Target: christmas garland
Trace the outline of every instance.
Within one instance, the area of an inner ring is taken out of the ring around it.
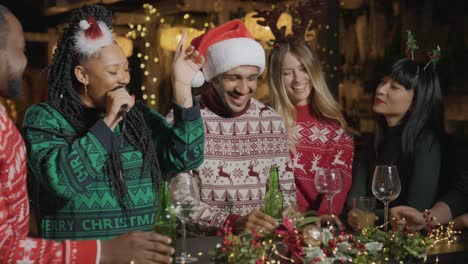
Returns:
[[[320,228],[313,224],[319,218],[313,217],[290,217],[284,216],[282,223],[275,231],[269,234],[263,234],[255,231],[234,235],[231,228],[227,226],[217,234],[223,237],[223,242],[217,245],[216,249],[212,252],[212,260],[215,264],[228,263],[238,264],[242,263],[255,264],[278,263],[309,263],[313,264],[358,263],[374,263],[378,264],[385,263],[421,263],[425,260],[429,248],[439,241],[432,233],[437,228],[430,227],[427,234],[411,231],[407,226],[397,229],[392,229],[388,234],[382,231],[382,226],[364,229],[358,234],[351,234],[340,231],[333,232],[326,228]]]

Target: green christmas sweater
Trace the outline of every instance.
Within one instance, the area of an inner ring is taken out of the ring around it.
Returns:
[[[121,155],[124,179],[128,187],[128,211],[125,217],[112,188],[110,181],[104,170],[104,164],[112,149],[112,142],[120,139],[120,127],[113,132],[109,129],[102,119],[98,120],[83,137],[71,140],[66,135],[72,135],[76,132],[69,122],[54,108],[49,104],[43,103],[30,107],[25,116],[23,132],[27,148],[28,175],[34,183],[30,188],[32,203],[35,207],[42,237],[55,240],[70,239],[102,239],[111,238],[123,233],[134,230],[148,231],[152,230],[158,199],[149,172],[141,174],[143,164],[142,153],[126,142],[121,147]],[[194,106],[186,109],[176,106],[176,121],[170,126],[162,115],[146,107],[143,112],[145,120],[151,130],[161,169],[163,175],[190,170],[197,167],[203,162],[204,144],[203,124],[200,115],[198,100],[194,99]]]

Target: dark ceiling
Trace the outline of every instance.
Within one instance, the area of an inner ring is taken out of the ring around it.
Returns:
[[[20,20],[26,32],[45,32],[49,28],[68,21],[71,10],[78,8],[86,4],[94,4],[96,3],[105,5],[107,8],[114,12],[128,13],[131,12],[144,12],[142,7],[144,3],[150,3],[160,5],[173,6],[182,5],[190,1],[178,0],[0,0],[2,4],[8,7]],[[275,0],[218,0],[221,1],[235,1],[244,2],[271,3],[278,3],[281,1]],[[213,1],[211,0],[201,0],[204,1]]]
[[[128,0],[124,1],[120,0],[103,0],[99,1],[93,0],[2,0],[0,4],[7,6],[19,19],[23,26],[25,32],[45,32],[48,28],[68,21],[70,13],[73,9],[81,6],[87,4],[99,3],[104,5],[113,12],[133,12],[137,10],[143,10],[142,5],[147,2],[152,2],[147,0]],[[41,24],[37,22],[41,20]]]

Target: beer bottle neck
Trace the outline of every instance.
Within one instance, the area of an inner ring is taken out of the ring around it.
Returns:
[[[277,191],[279,188],[279,181],[278,172],[276,168],[272,168],[270,171],[269,180],[269,190],[273,190]]]
[[[158,199],[159,201],[159,205],[158,205],[161,210],[169,209],[170,207],[170,191],[169,184],[167,181],[163,181],[160,186],[159,189],[159,195]]]

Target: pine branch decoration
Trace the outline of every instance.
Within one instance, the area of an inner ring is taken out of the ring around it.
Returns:
[[[406,48],[406,52],[407,56],[411,55],[411,59],[414,60],[414,51],[418,49],[420,49],[419,48],[416,43],[414,36],[410,30],[407,30],[407,37]]]
[[[437,49],[433,49],[432,51],[428,52],[428,55],[430,59],[429,61],[424,68],[424,71],[431,63],[432,62],[435,70],[436,66],[440,59],[441,55],[441,50],[439,45],[438,44]]]

